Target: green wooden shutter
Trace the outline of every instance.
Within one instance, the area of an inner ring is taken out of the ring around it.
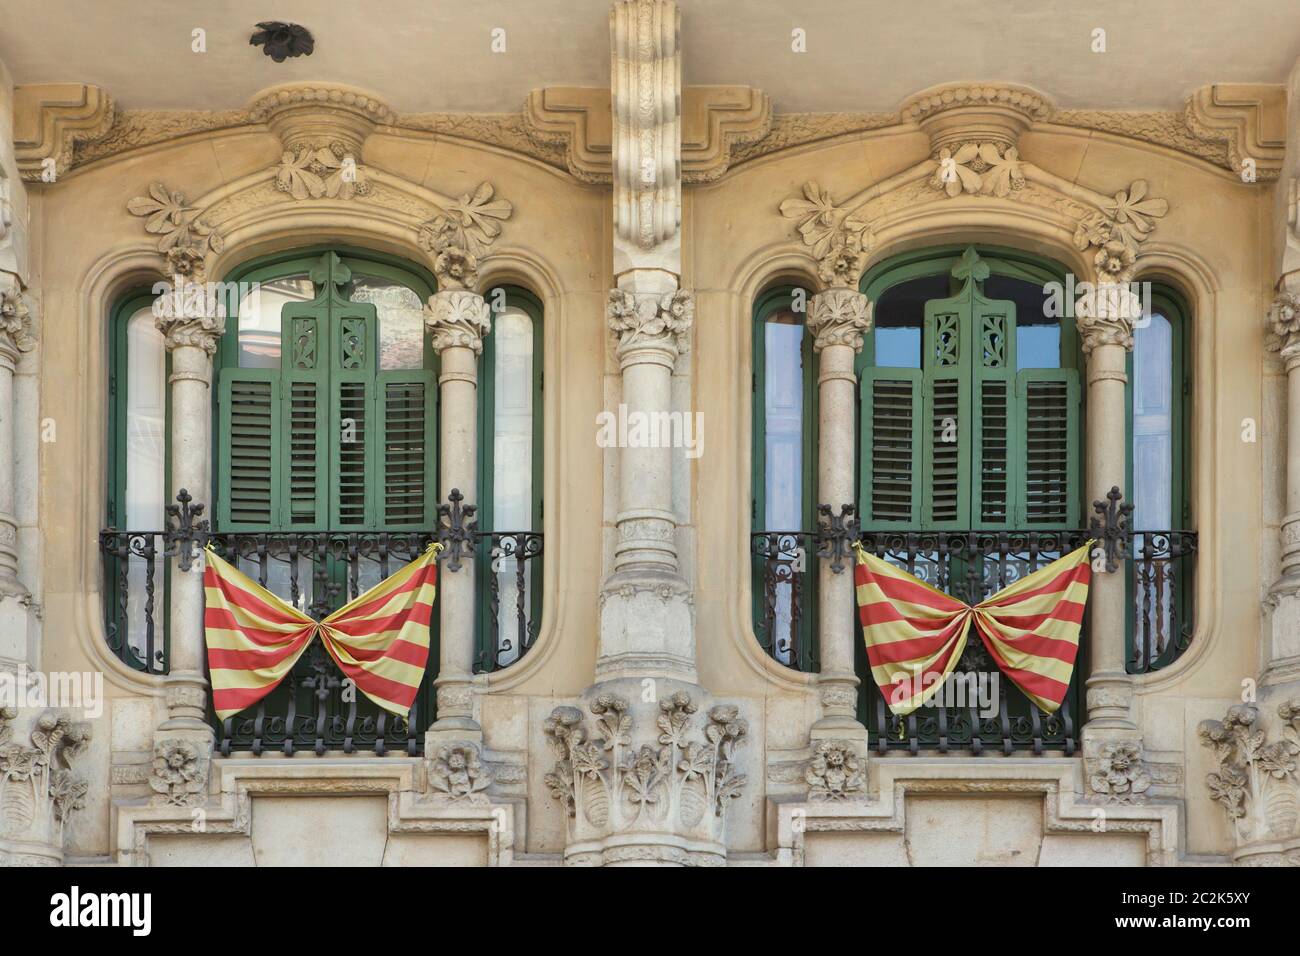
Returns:
[[[326,426],[328,367],[330,350],[328,309],[319,296],[313,303],[286,305],[281,313],[283,382],[281,410],[285,440],[282,452],[281,514],[279,528],[283,530],[319,530],[327,527],[327,450],[324,440]]]
[[[331,367],[331,409],[329,425],[330,459],[333,469],[332,522],[335,529],[380,527],[379,503],[382,492],[378,479],[380,469],[378,436],[381,428],[376,414],[377,320],[375,305],[363,303],[347,303],[336,299],[331,304],[332,329],[334,349]]]
[[[381,457],[380,465],[382,486],[379,496],[382,526],[394,529],[415,529],[431,527],[435,523],[436,501],[436,383],[434,374],[428,370],[385,371],[378,375]]]
[[[279,450],[281,446],[280,373],[273,369],[226,368],[221,371],[218,382],[220,483],[225,492],[220,499],[218,519],[222,528],[228,530],[262,530],[275,527],[280,519],[279,511],[281,472]]]
[[[971,439],[971,338],[969,321],[971,285],[968,281],[966,289],[956,297],[926,302],[923,341],[924,460],[921,485],[923,494],[922,519],[929,528],[963,528],[968,526],[969,516],[968,482]]]
[[[971,361],[973,371],[972,466],[970,473],[970,514],[973,527],[1009,527],[1015,520],[1015,496],[1019,461],[1012,453],[1012,443],[1019,426],[1015,389],[1015,307],[1013,302],[987,299],[973,291],[969,319],[973,342]]]
[[[860,495],[863,525],[867,527],[917,527],[920,520],[923,478],[921,473],[923,416],[922,378],[920,369],[869,367],[863,370],[860,385],[860,448],[867,450],[862,461]]]
[[[1017,374],[1016,391],[1020,428],[1015,431],[1015,454],[1020,470],[1018,520],[1022,527],[1078,527],[1080,522],[1079,455],[1079,423],[1080,389],[1077,369],[1027,369]]]

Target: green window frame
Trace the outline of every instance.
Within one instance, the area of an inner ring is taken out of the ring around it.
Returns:
[[[1170,286],[1153,282],[1149,310],[1168,321],[1170,334],[1169,362],[1170,408],[1169,528],[1153,528],[1137,509],[1134,514],[1135,558],[1142,554],[1145,531],[1174,531],[1193,528],[1190,466],[1192,377],[1190,311],[1184,297]],[[1138,606],[1135,573],[1126,575],[1126,665],[1130,672],[1141,673],[1160,669],[1175,660],[1185,647],[1177,635],[1171,635],[1162,652],[1147,661],[1136,646]],[[1125,395],[1126,453],[1125,496],[1128,501],[1140,503],[1140,489],[1136,475],[1137,445],[1135,435],[1135,383],[1142,341],[1140,328],[1136,330],[1134,349],[1127,354]],[[1193,619],[1194,597],[1193,589],[1195,554],[1189,553],[1173,559],[1174,566],[1168,570],[1176,586],[1171,615],[1164,619],[1190,624]],[[1180,638],[1190,639],[1190,630]]]
[[[806,333],[807,312],[813,293],[802,286],[782,285],[767,290],[755,300],[752,316],[752,387],[751,532],[814,532],[817,527],[817,488],[818,360],[811,336]],[[767,375],[768,357],[766,330],[772,316],[786,311],[799,318],[802,384],[801,407],[800,527],[792,528],[769,528],[766,520],[769,490]],[[808,549],[812,539],[806,539],[798,597],[800,612],[796,634],[789,635],[790,651],[783,655],[778,646],[780,634],[766,632],[765,622],[770,616],[776,631],[776,613],[766,603],[783,599],[768,593],[771,556],[752,552],[752,620],[756,638],[770,655],[798,671],[817,670],[817,641],[816,558]],[[782,561],[789,566],[788,556],[782,551]]]
[[[544,516],[544,312],[541,300],[526,288],[507,284],[489,289],[484,297],[494,314],[492,331],[485,337],[479,363],[478,481],[476,518],[480,531],[525,532],[542,533]],[[531,394],[531,500],[529,526],[525,528],[496,528],[494,487],[497,398],[497,366],[496,311],[516,308],[529,316],[532,325]],[[480,538],[476,559],[478,602],[476,621],[476,654],[474,668],[476,673],[490,672],[517,662],[528,648],[516,646],[517,639],[512,638],[513,658],[501,661],[500,631],[494,633],[490,586],[494,560],[490,538]],[[523,626],[528,628],[529,642],[536,639],[541,624],[543,566],[541,557],[525,560],[527,612]],[[506,613],[506,602],[502,601],[497,613]]]
[[[106,431],[106,529],[128,532],[163,531],[162,510],[174,497],[170,488],[171,460],[171,391],[165,384],[171,373],[171,355],[164,347],[163,500],[159,502],[160,520],[142,528],[126,527],[129,444],[129,322],[141,309],[152,308],[156,295],[151,288],[135,288],[122,295],[110,311],[107,333],[108,357],[107,397],[108,427]],[[154,572],[161,584],[161,594],[152,616],[155,629],[155,660],[151,663],[142,659],[130,645],[127,631],[132,620],[141,619],[123,609],[120,594],[104,590],[104,623],[109,644],[117,657],[133,669],[153,673],[165,673],[170,658],[169,635],[169,596],[170,562],[160,556],[155,559]],[[120,582],[128,573],[128,561],[107,553],[103,557],[104,582]]]

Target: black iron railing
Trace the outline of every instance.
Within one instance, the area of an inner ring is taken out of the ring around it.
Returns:
[[[485,587],[487,598],[486,613],[480,623],[475,672],[482,673],[500,670],[520,660],[532,647],[537,637],[540,620],[540,562],[543,552],[543,536],[539,532],[485,532],[478,535],[479,565],[479,588]]]
[[[181,506],[171,506],[168,530],[135,532],[107,529],[99,535],[105,563],[105,619],[108,642],[115,655],[137,669],[161,675],[169,670],[166,597],[167,557],[193,553],[208,545],[259,584],[318,620],[418,557],[436,539],[447,549],[440,555],[440,578],[450,573],[474,573],[473,563],[459,560],[477,551],[489,556],[496,570],[486,582],[486,615],[493,624],[492,633],[512,635],[498,640],[494,660],[498,667],[518,660],[534,644],[540,592],[528,584],[529,562],[542,554],[542,534],[533,532],[480,532],[467,520],[473,508],[458,508],[458,495],[443,514],[439,529],[420,531],[209,532],[182,491]],[[219,753],[368,751],[419,754],[423,748],[423,732],[435,717],[433,683],[438,661],[438,614],[433,617],[429,666],[411,712],[402,719],[381,710],[350,685],[318,641],[308,648],[278,688],[253,707],[222,722],[212,716]],[[512,588],[527,596],[522,605]]]
[[[817,555],[830,559],[832,569],[844,573],[852,561],[847,544],[852,541],[943,591],[973,605],[1094,538],[1098,543],[1093,559],[1124,575],[1128,596],[1128,670],[1136,674],[1170,665],[1189,646],[1193,632],[1192,576],[1198,535],[1192,531],[1133,531],[1130,526],[1131,506],[1123,505],[1120,491],[1113,488],[1105,502],[1094,502],[1095,516],[1087,530],[857,531],[849,505],[836,514],[828,506],[819,507],[819,531],[757,532],[752,536],[755,606],[754,626],[761,646],[776,660],[799,671],[815,671],[814,585]],[[1018,751],[1075,753],[1084,716],[1081,679],[1087,672],[1084,644],[1065,703],[1054,715],[1041,711],[1002,676],[978,639],[970,639],[949,684],[932,703],[903,718],[891,715],[871,676],[864,649],[858,640],[859,718],[870,730],[874,747],[881,753],[929,750],[1009,753]]]

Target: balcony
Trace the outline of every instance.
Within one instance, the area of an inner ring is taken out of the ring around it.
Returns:
[[[457,537],[476,557],[481,600],[476,671],[492,671],[519,661],[534,644],[540,612],[534,569],[540,565],[543,539],[539,532],[478,532],[471,523],[425,531],[210,532],[178,522],[168,531],[102,531],[99,540],[105,568],[105,627],[110,650],[128,666],[148,674],[165,675],[169,669],[166,587],[169,561],[183,547],[212,545],[218,553],[246,575],[318,621],[423,553],[431,541]],[[423,752],[423,733],[436,716],[433,683],[439,658],[437,613],[431,627],[430,664],[412,710],[403,718],[394,717],[351,688],[319,642],[313,642],[281,684],[255,706],[221,722],[210,712],[220,754],[363,752],[417,755]],[[446,552],[441,559],[440,576],[450,571]]]
[[[1129,673],[1147,673],[1169,665],[1189,647],[1193,630],[1191,589],[1197,534],[1191,531],[1131,531],[1126,508],[1118,504],[1118,491],[1109,504],[1096,507],[1099,516],[1091,529],[1048,531],[1031,530],[859,531],[839,518],[830,519],[820,531],[763,531],[752,534],[755,632],[766,653],[783,664],[799,671],[816,671],[816,555],[842,555],[842,573],[851,573],[847,544],[855,538],[870,552],[972,605],[1095,538],[1107,545],[1125,579],[1130,611],[1126,634]],[[1081,684],[1087,673],[1087,644],[1084,640],[1064,705],[1053,715],[1041,711],[999,672],[978,638],[972,634],[953,674],[930,704],[903,718],[891,714],[873,681],[860,636],[856,638],[857,671],[861,679],[857,716],[869,730],[873,749],[879,754],[928,752],[1076,754],[1085,713]],[[854,634],[861,635],[854,607]]]

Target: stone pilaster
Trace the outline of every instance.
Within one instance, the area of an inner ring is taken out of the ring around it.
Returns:
[[[1076,309],[1077,323],[1087,361],[1086,491],[1088,501],[1104,501],[1111,487],[1124,487],[1127,460],[1125,395],[1127,354],[1133,348],[1133,331],[1141,306],[1125,281],[1099,284],[1080,300]],[[1090,612],[1089,655],[1091,670],[1086,682],[1088,722],[1084,734],[1085,759],[1099,759],[1103,748],[1119,736],[1139,747],[1133,715],[1133,682],[1125,667],[1125,589],[1122,564],[1114,571],[1094,572],[1089,595]]]
[[[806,325],[818,356],[819,421],[818,442],[818,502],[836,510],[855,501],[854,476],[856,385],[855,358],[872,326],[872,302],[854,288],[840,285],[814,295]],[[812,741],[840,738],[866,741],[866,730],[856,717],[858,679],[854,667],[854,651],[857,637],[853,623],[854,590],[852,568],[842,566],[838,574],[832,569],[835,557],[822,557],[819,562],[819,637],[821,668],[819,687],[824,716],[812,727]]]
[[[22,292],[14,282],[0,286],[0,601],[11,600],[26,601],[29,593],[18,577],[17,521],[15,514],[15,468],[16,456],[14,372],[21,354],[31,350],[35,344],[30,312]]]
[[[1268,312],[1268,348],[1279,353],[1286,372],[1285,437],[1285,510],[1281,525],[1281,551],[1278,577],[1269,590],[1267,602],[1272,608],[1270,643],[1266,656],[1265,681],[1269,682],[1276,677],[1292,682],[1300,673],[1300,641],[1295,637],[1300,628],[1300,296],[1291,291],[1282,291],[1277,295]]]
[[[465,506],[473,505],[477,494],[477,424],[478,420],[477,369],[483,339],[490,331],[489,309],[482,295],[458,286],[462,282],[441,267],[438,278],[445,287],[429,299],[424,319],[435,351],[440,355],[440,476],[442,501],[452,501],[453,490],[464,496]],[[438,718],[428,732],[428,741],[442,743],[452,740],[481,741],[481,729],[474,717],[472,662],[474,657],[475,574],[472,560],[461,562],[444,561],[440,567],[438,603],[440,618],[440,661],[436,684]],[[440,266],[462,257],[444,248],[441,254]]]

